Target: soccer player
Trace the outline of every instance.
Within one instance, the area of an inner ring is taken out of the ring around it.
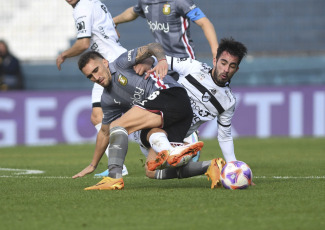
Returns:
[[[200,8],[196,6],[192,0],[173,0],[166,2],[155,0],[138,0],[138,3],[134,6],[127,9],[119,15],[113,18],[116,25],[134,20],[139,16],[147,19],[147,22],[156,42],[162,45],[166,54],[166,55],[181,58],[190,58],[195,59],[194,45],[190,33],[190,21],[192,21],[201,27],[207,40],[209,42],[214,62],[218,47],[218,42],[216,33],[213,25],[210,21],[200,9]],[[193,142],[198,141],[199,138],[196,130],[190,135],[192,136],[187,139]],[[177,72],[169,71],[169,75],[173,76],[177,80],[179,76]],[[201,153],[200,152],[191,160],[198,161]],[[139,67],[135,67],[136,72],[143,70]],[[144,148],[140,147],[143,153],[147,154]]]
[[[136,131],[141,130],[141,141],[147,147],[152,147],[151,152],[157,152],[158,154],[152,161],[148,161],[147,165],[153,170],[162,166],[168,162],[171,166],[176,166],[181,162],[183,158],[188,156],[193,157],[203,146],[203,142],[199,142],[183,147],[182,146],[173,148],[168,141],[182,142],[187,132],[190,127],[193,116],[190,101],[185,89],[171,77],[167,74],[168,66],[164,52],[160,44],[156,43],[152,43],[145,46],[130,50],[124,53],[113,62],[110,62],[97,52],[87,52],[81,56],[78,63],[79,68],[88,79],[104,87],[101,103],[102,109],[104,114],[101,129],[97,135],[96,146],[91,164],[72,178],[78,178],[94,171],[104,152],[108,145],[110,154],[108,162],[109,175],[95,185],[87,188],[84,190],[105,190],[120,189],[124,188],[124,184],[122,176],[122,167],[127,153],[128,143],[128,135]],[[144,76],[140,76],[134,71],[133,66],[153,54],[157,58],[158,64],[153,68],[149,78],[145,79]],[[159,78],[165,77],[163,81]]]
[[[156,42],[162,44],[166,55],[181,58],[190,58],[195,59],[194,45],[190,35],[190,20],[202,28],[204,34],[210,45],[213,59],[216,55],[218,46],[217,36],[213,25],[210,21],[200,9],[200,8],[196,6],[192,0],[172,0],[168,1],[150,0],[138,0],[138,3],[134,6],[127,9],[119,15],[113,18],[116,25],[134,20],[139,16],[146,18],[149,27],[154,37]]]
[[[237,71],[243,58],[247,53],[247,48],[241,43],[230,38],[221,39],[216,57],[216,62],[212,68],[201,62],[191,59],[184,59],[171,57],[167,57],[170,69],[178,72],[180,75],[179,83],[184,86],[190,99],[193,112],[193,119],[189,130],[186,136],[188,136],[202,124],[208,121],[216,119],[218,126],[218,141],[225,160],[227,162],[236,160],[234,149],[233,139],[231,133],[231,121],[234,114],[236,103],[236,99],[233,94],[229,85],[232,78]],[[151,171],[147,166],[146,174],[149,178],[158,179],[184,178],[204,174],[209,166],[209,162],[189,162],[186,166],[175,168],[168,168],[161,170]],[[147,159],[152,160],[154,156],[149,152]],[[211,178],[212,177],[207,171],[206,175]],[[218,185],[211,184],[211,188]],[[153,70],[148,71],[150,74]]]
[[[89,49],[99,52],[110,62],[115,60],[120,55],[127,50],[121,46],[117,32],[115,29],[115,25],[107,8],[100,0],[66,0],[67,3],[73,7],[73,15],[77,29],[77,40],[70,48],[60,53],[56,60],[57,67],[60,71],[62,63],[68,58],[77,56]],[[103,87],[96,83],[94,83],[92,91],[92,105],[91,122],[99,132],[103,115],[100,102],[103,89]],[[127,168],[124,166],[123,172],[124,176],[128,174]],[[110,154],[106,151],[107,156]]]

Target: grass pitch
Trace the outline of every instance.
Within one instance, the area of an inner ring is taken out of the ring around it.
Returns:
[[[309,229],[325,229],[325,138],[301,138],[297,139],[279,138],[264,139],[246,138],[235,139],[235,148],[237,159],[244,161],[251,167],[256,185],[244,190],[210,189],[210,185],[205,176],[179,180],[151,180],[146,178],[143,167],[144,159],[137,145],[131,142],[125,163],[130,173],[124,179],[126,189],[119,191],[84,191],[83,188],[94,184],[101,180],[91,175],[75,180],[70,178],[90,163],[94,148],[94,144],[68,146],[64,145],[41,147],[24,147],[0,148],[0,229],[36,229],[54,230],[61,229],[168,229],[273,229]],[[205,140],[205,146],[202,151],[201,160],[206,160],[222,156],[216,140]],[[104,156],[95,173],[106,170],[107,160]],[[21,174],[24,173],[36,173],[35,169],[45,172],[40,174]]]

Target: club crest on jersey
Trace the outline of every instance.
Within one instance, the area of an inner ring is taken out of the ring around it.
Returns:
[[[208,102],[209,101],[211,97],[208,92],[205,92],[202,97],[202,101],[204,102]]]
[[[127,79],[126,77],[120,74],[118,77],[118,82],[123,86],[127,85],[128,80]]]
[[[163,9],[163,14],[165,15],[169,15],[171,11],[171,7],[170,9],[171,5],[167,3],[168,4],[164,4]]]

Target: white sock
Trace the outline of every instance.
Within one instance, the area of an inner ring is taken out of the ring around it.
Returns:
[[[226,162],[235,161],[236,161],[236,157],[234,152],[234,148],[233,141],[232,139],[229,141],[219,141],[219,144],[221,148],[224,158]]]
[[[99,124],[95,125],[95,127],[97,131],[97,134],[100,130],[102,125],[102,123],[97,123]],[[109,154],[108,151],[109,147],[109,145],[105,151],[105,153],[107,156],[108,158]]]
[[[162,151],[163,150],[169,150],[173,149],[173,148],[170,143],[165,133],[161,132],[156,132],[158,133],[153,133],[149,138],[149,142],[154,151],[158,153]]]

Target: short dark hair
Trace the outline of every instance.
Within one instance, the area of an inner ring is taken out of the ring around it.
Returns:
[[[230,38],[222,38],[218,48],[216,58],[218,60],[223,52],[226,51],[230,54],[234,56],[238,57],[239,61],[238,66],[245,55],[246,57],[247,51],[247,50],[246,46],[239,42],[234,40],[231,36]]]
[[[91,58],[92,60],[99,59],[105,59],[101,54],[95,51],[89,51],[81,55],[78,62],[78,66],[81,71],[89,61]]]

